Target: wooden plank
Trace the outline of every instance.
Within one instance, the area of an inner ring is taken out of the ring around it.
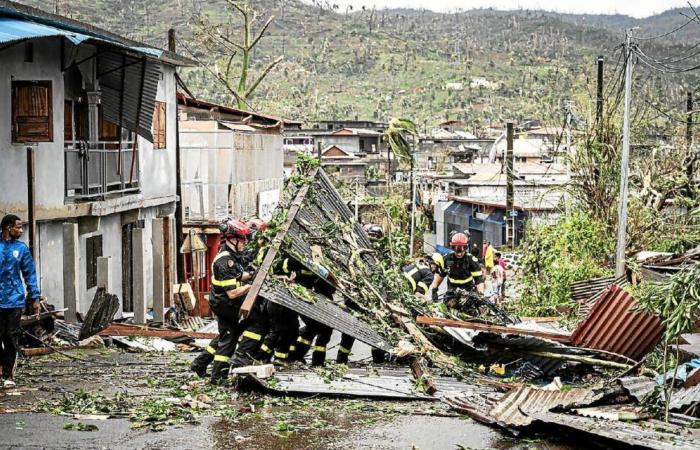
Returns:
[[[248,292],[240,309],[240,313],[242,317],[246,317],[252,309],[259,292],[279,251],[280,247],[290,228],[310,187],[311,183],[308,183],[300,189],[288,211],[286,220],[276,235],[267,251],[264,259]],[[311,180],[315,179],[318,169],[316,169],[308,176]]]
[[[121,324],[111,324],[99,333],[100,336],[133,336],[170,338],[188,337],[196,339],[213,339],[218,335],[217,333],[197,332],[178,330],[160,329]]]
[[[64,309],[59,309],[51,311],[43,312],[37,314],[26,316],[21,316],[20,326],[25,326],[33,324],[39,322],[44,319],[50,317],[57,315],[64,312],[68,310],[68,308],[62,308]]]
[[[417,324],[445,327],[463,328],[483,331],[501,334],[511,334],[523,336],[530,336],[553,340],[565,343],[569,343],[571,338],[570,335],[531,330],[520,329],[496,325],[492,325],[481,323],[462,321],[423,316],[418,316],[416,320]]]

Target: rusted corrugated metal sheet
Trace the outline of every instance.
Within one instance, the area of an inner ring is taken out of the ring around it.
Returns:
[[[599,420],[593,418],[541,411],[532,413],[533,419],[550,424],[554,424],[567,428],[579,431],[598,437],[610,439],[626,446],[663,450],[697,450],[700,446],[700,440],[694,438],[687,429],[669,424],[664,424],[657,421],[645,421],[640,423],[620,421],[616,422],[606,422],[602,424]]]
[[[489,415],[489,412],[497,402],[501,400],[505,394],[499,391],[494,387],[486,385],[473,385],[455,395],[444,396],[443,401],[453,409],[460,413],[468,416],[475,420],[492,425],[497,425],[495,419]]]
[[[548,411],[556,407],[565,406],[586,406],[603,396],[600,392],[589,389],[574,388],[566,391],[538,389],[526,386],[521,386],[511,390],[490,410],[489,415],[499,423],[508,426],[521,427],[529,425],[533,421],[531,414],[537,412]]]
[[[660,339],[664,329],[660,319],[655,316],[648,314],[633,312],[636,302],[630,295],[616,285],[610,285],[583,321],[577,326],[571,337],[573,344],[577,346],[603,350],[624,356],[634,360],[638,360],[650,351]]]

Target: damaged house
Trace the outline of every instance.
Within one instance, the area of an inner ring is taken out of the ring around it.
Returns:
[[[35,257],[42,293],[58,308],[67,308],[66,317],[70,320],[87,311],[99,280],[121,299],[121,313],[134,312],[136,322],[144,323],[147,304],[162,301],[174,279],[174,230],[176,203],[176,67],[195,63],[172,52],[150,47],[74,20],[8,1],[0,1],[0,147],[3,157],[3,172],[13,175],[0,178],[0,213],[14,213],[29,221],[26,236]]]

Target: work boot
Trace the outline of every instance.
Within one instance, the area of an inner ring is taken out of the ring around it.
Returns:
[[[227,381],[230,369],[230,365],[228,362],[218,361],[214,361],[212,368],[211,379],[211,383],[216,385],[223,384]]]
[[[381,364],[385,362],[386,360],[387,352],[374,348],[371,351],[372,359],[374,364]]]
[[[304,361],[306,354],[310,348],[310,344],[308,344],[297,341],[297,342],[293,351],[291,351],[290,358],[293,361]]]
[[[325,351],[315,350],[312,354],[312,366],[323,366],[325,365],[326,353]]]
[[[206,376],[207,368],[212,362],[214,358],[214,354],[210,353],[208,348],[207,351],[200,353],[193,361],[190,366],[190,370],[196,373],[200,378],[204,378]]]
[[[351,353],[350,350],[345,348],[341,346],[338,351],[336,359],[337,364],[347,364],[349,360],[349,357]]]

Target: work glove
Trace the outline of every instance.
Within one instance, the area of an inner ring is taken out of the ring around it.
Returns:
[[[438,302],[438,292],[437,288],[436,288],[431,291],[431,300],[434,302]]]

